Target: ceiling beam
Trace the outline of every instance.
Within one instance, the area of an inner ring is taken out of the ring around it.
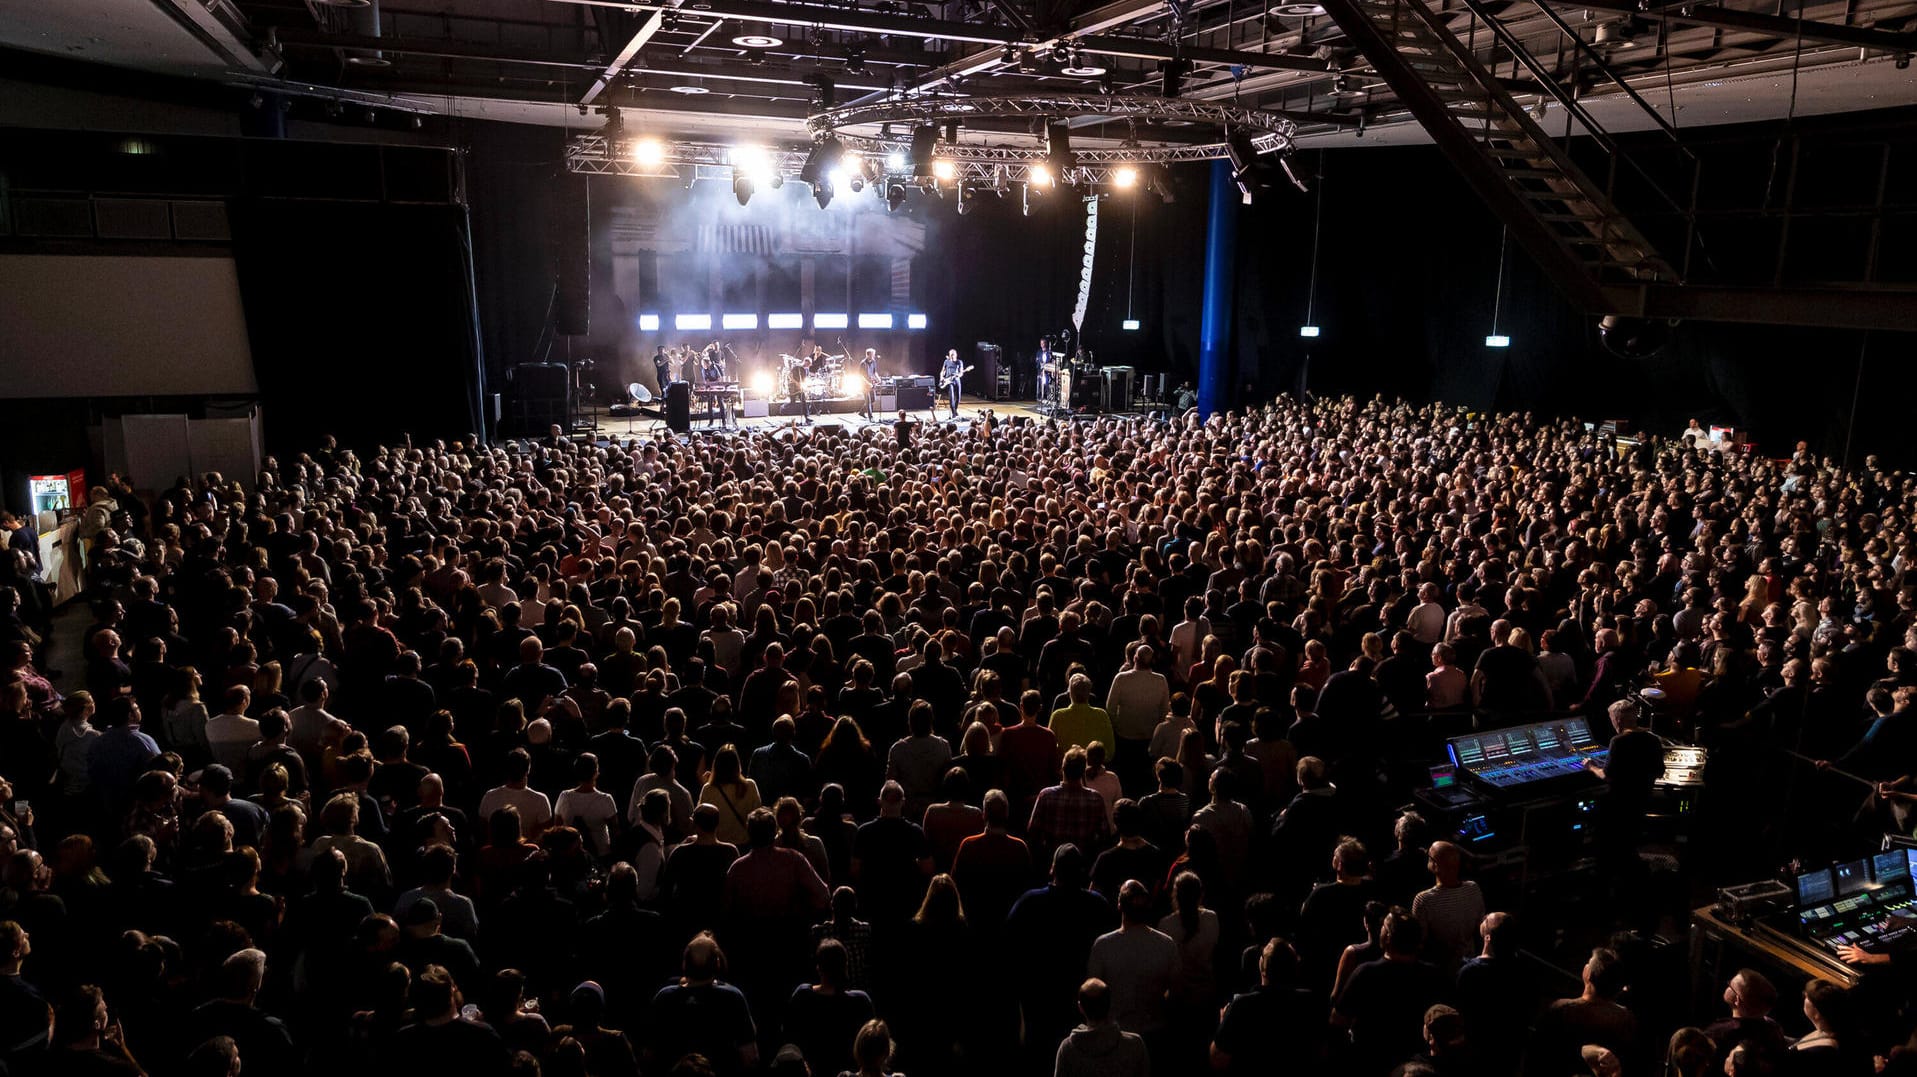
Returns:
[[[341,49],[376,49],[395,54],[598,71],[602,65],[585,62],[577,58],[552,54],[516,51],[498,46],[457,41],[449,39],[424,39],[323,32],[303,27],[279,27],[272,31],[274,39],[284,48]]]
[[[622,75],[648,41],[662,28],[665,17],[665,9],[661,8],[652,11],[646,16],[638,29],[612,59],[603,72],[586,91],[579,103],[583,105],[590,105],[610,85]]]
[[[1801,35],[1802,41],[1853,47],[1891,53],[1917,52],[1917,33],[1894,31],[1807,20],[1800,22],[1792,17],[1735,10],[1715,5],[1657,7],[1644,11],[1632,0],[1553,1],[1579,9],[1631,15],[1651,21],[1667,18],[1671,21],[1731,30],[1747,31],[1785,39],[1796,39]]]

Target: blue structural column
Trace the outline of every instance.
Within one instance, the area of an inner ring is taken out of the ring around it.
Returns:
[[[1213,160],[1211,174],[1197,394],[1200,417],[1206,419],[1229,401],[1230,354],[1235,292],[1235,261],[1236,209],[1239,199],[1229,160]]]

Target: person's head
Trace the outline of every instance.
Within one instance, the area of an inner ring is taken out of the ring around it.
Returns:
[[[1708,1073],[1716,1055],[1716,1048],[1704,1029],[1696,1027],[1684,1027],[1675,1031],[1669,1041],[1666,1055],[1672,1077],[1703,1077]]]
[[[1079,1012],[1088,1026],[1096,1026],[1110,1020],[1112,1001],[1109,986],[1104,980],[1095,977],[1084,980],[1077,992],[1077,1001]]]
[[[241,1057],[236,1043],[231,1037],[220,1035],[211,1038],[201,1043],[187,1054],[182,1072],[182,1077],[238,1077],[241,1071]]]
[[[778,818],[773,810],[762,806],[751,811],[746,819],[746,830],[749,844],[754,849],[764,849],[772,847],[776,842],[778,834]]]
[[[1426,1010],[1423,1021],[1423,1035],[1430,1055],[1435,1059],[1460,1052],[1465,1046],[1465,1030],[1462,1014],[1450,1005],[1436,1004]]]
[[[894,1047],[889,1027],[884,1020],[874,1019],[866,1022],[857,1032],[853,1045],[853,1056],[859,1075],[874,1075],[885,1074],[888,1070]]]
[[[1061,766],[1061,774],[1066,784],[1077,785],[1084,780],[1088,763],[1088,758],[1085,749],[1075,746],[1065,752]]]
[[[896,781],[888,780],[882,785],[879,796],[879,804],[881,815],[888,817],[897,817],[903,814],[905,799],[903,787]]]
[[[1121,885],[1117,902],[1122,921],[1127,926],[1149,925],[1153,921],[1154,905],[1150,891],[1140,880],[1127,880]]]
[[[231,954],[221,964],[219,981],[222,997],[228,1000],[252,1004],[264,982],[268,957],[263,951],[250,947]]]
[[[1479,933],[1482,944],[1481,955],[1490,958],[1503,958],[1512,956],[1517,952],[1516,921],[1508,912],[1497,911],[1486,915],[1480,922]]]
[[[1421,951],[1424,943],[1424,933],[1422,924],[1403,908],[1393,908],[1386,916],[1382,930],[1381,942],[1387,955],[1402,960],[1415,959]]]
[[[1433,842],[1428,851],[1427,867],[1441,886],[1455,886],[1460,882],[1462,871],[1462,849],[1453,843],[1444,841]]]
[[[1370,856],[1364,845],[1356,839],[1347,837],[1338,842],[1333,852],[1332,863],[1334,873],[1342,880],[1354,880],[1361,879],[1370,873],[1371,867]]]
[[[1598,998],[1613,1000],[1622,992],[1625,985],[1625,972],[1620,955],[1613,949],[1601,947],[1593,950],[1582,971],[1582,979],[1587,993]]]
[[[843,989],[847,984],[849,977],[849,961],[848,952],[843,943],[836,939],[827,938],[820,941],[815,951],[815,966],[820,982],[836,990]]]
[[[1777,1000],[1777,990],[1769,979],[1755,969],[1745,968],[1733,975],[1727,985],[1723,994],[1724,1001],[1734,1016],[1741,1017],[1761,1018],[1769,1015]]]
[[[1828,1029],[1835,1025],[1843,1023],[1848,1016],[1847,1008],[1849,996],[1845,988],[1826,980],[1812,978],[1803,989],[1803,1013],[1812,1026],[1819,1029]]]
[[[421,1021],[446,1021],[457,1016],[461,1002],[459,990],[450,972],[442,965],[428,964],[413,982],[410,997],[415,1015]]]
[[[710,932],[700,932],[686,945],[682,959],[682,977],[687,984],[703,984],[712,982],[724,974],[725,959],[723,952]]]
[[[1736,1044],[1726,1056],[1724,1070],[1726,1077],[1769,1077],[1777,1070],[1773,1055],[1765,1046],[1749,1040],[1745,1040]]]

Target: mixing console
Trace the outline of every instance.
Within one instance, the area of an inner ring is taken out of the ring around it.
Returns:
[[[1797,884],[1800,906],[1796,915],[1799,935],[1833,955],[1847,945],[1875,953],[1917,944],[1917,896],[1913,893],[1908,850],[1894,849],[1867,860],[1858,860],[1799,874]]]
[[[1456,766],[1484,784],[1503,790],[1582,775],[1587,762],[1603,763],[1609,752],[1595,742],[1585,719],[1564,719],[1453,738],[1446,744],[1451,759]]]

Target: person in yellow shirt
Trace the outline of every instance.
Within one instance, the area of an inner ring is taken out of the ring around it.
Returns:
[[[1080,673],[1069,678],[1067,690],[1071,705],[1052,712],[1049,725],[1056,738],[1061,751],[1073,747],[1086,747],[1095,740],[1106,745],[1113,743],[1114,733],[1109,713],[1103,708],[1090,704],[1093,684],[1087,675]]]

